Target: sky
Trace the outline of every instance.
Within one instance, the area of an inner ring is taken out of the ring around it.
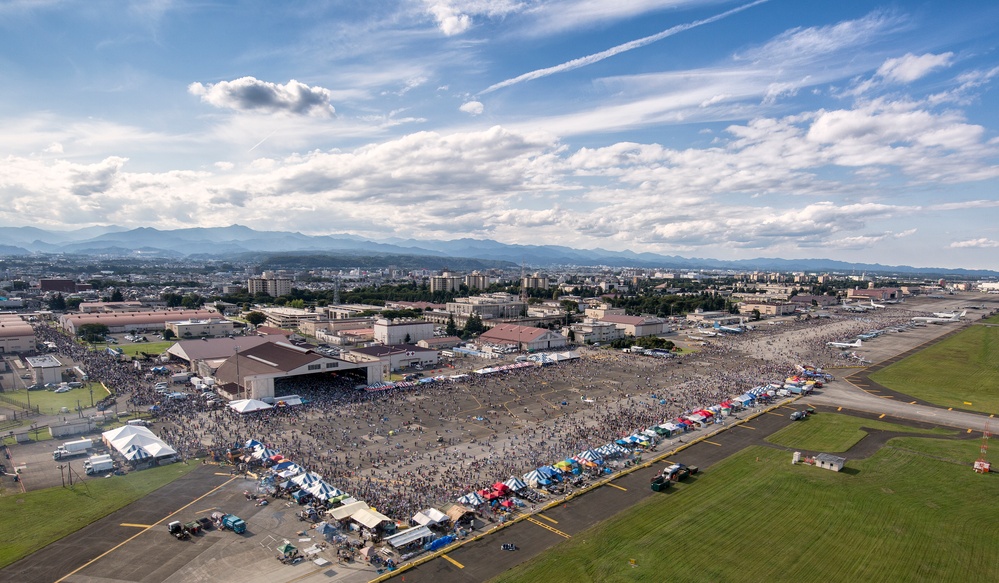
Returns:
[[[354,235],[377,240],[470,238],[723,259],[810,258],[928,267],[999,269],[999,5],[985,1],[609,0],[184,1],[0,0],[0,225],[65,230],[94,226],[177,228],[237,225],[315,235]]]

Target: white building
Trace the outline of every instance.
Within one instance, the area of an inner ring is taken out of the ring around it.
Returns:
[[[36,341],[34,331],[30,324],[26,323],[18,315],[0,315],[0,353],[9,353],[30,352],[35,350]]]
[[[432,276],[430,279],[430,290],[432,293],[439,292],[458,291],[462,283],[462,277],[460,276],[453,275],[447,272],[445,272],[438,276]]]
[[[166,322],[166,329],[172,331],[177,338],[206,337],[215,337],[232,335],[234,331],[234,324],[232,321],[223,319],[208,319],[198,320],[193,319],[181,321]]]
[[[632,316],[624,315],[610,314],[602,317],[600,321],[613,324],[622,330],[624,334],[636,337],[652,336],[663,334],[666,330],[666,321],[658,317],[644,316]]]
[[[265,293],[273,297],[276,297],[290,294],[292,289],[292,279],[283,277],[276,276],[273,272],[265,271],[260,278],[248,278],[247,285],[249,294]]]
[[[434,323],[419,319],[399,319],[391,320],[382,318],[375,321],[373,328],[375,341],[383,345],[414,344],[422,340],[433,338],[434,334]]]
[[[584,344],[587,343],[598,343],[611,342],[615,340],[624,338],[624,331],[613,323],[596,321],[591,319],[581,323],[573,324],[570,327],[576,343]]]

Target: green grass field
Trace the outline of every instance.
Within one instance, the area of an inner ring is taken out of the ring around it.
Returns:
[[[174,464],[106,479],[86,479],[87,488],[77,484],[73,489],[59,487],[25,493],[6,491],[0,498],[0,532],[6,533],[0,545],[0,569],[53,542],[133,502],[196,468],[197,464]]]
[[[939,428],[928,430],[923,430],[904,425],[832,413],[822,413],[792,424],[768,437],[766,441],[777,444],[812,451],[831,453],[845,452],[868,434],[861,427],[911,433],[927,433],[943,435],[955,435],[956,431]]]
[[[100,383],[85,383],[83,387],[72,389],[65,393],[57,394],[50,390],[40,390],[32,391],[22,390],[5,392],[4,394],[25,404],[30,403],[33,409],[36,405],[42,414],[49,415],[58,414],[63,406],[75,414],[78,403],[85,408],[91,407],[91,397],[90,388],[93,387],[93,399],[95,403],[109,394]]]
[[[886,387],[943,407],[951,407],[990,413],[999,413],[999,327],[974,325],[959,333],[881,370],[869,376],[872,380]]]
[[[543,581],[551,583],[662,581],[789,582],[813,581],[854,583],[858,581],[933,582],[999,581],[999,530],[991,527],[999,518],[999,507],[993,502],[999,493],[999,474],[976,475],[969,465],[977,456],[977,443],[923,438],[895,439],[868,460],[848,461],[845,471],[838,473],[805,465],[790,465],[790,453],[754,446],[717,464],[693,481],[651,498],[612,519],[577,535],[551,550],[493,580],[502,583]]]
[[[170,341],[162,341],[160,342],[138,343],[119,344],[114,347],[119,348],[127,355],[134,357],[139,355],[141,351],[149,354],[160,355],[176,342]]]

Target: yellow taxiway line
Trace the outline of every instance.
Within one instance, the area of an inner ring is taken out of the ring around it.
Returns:
[[[142,530],[89,561],[60,578],[53,583],[60,583],[99,560],[123,546],[149,530],[149,529],[186,509],[197,502],[214,493],[233,481],[236,478],[231,479],[213,489],[178,509],[159,521]]]
[[[443,558],[454,565],[460,569],[464,569],[464,565],[453,559],[446,554],[442,554],[441,557]]]
[[[571,535],[549,526],[534,519],[529,517],[527,520],[543,528],[561,536],[565,538],[571,538]]]
[[[144,524],[124,523],[120,523],[119,526],[126,527],[133,527],[147,529],[152,527],[153,525]]]
[[[612,483],[609,483],[605,485],[621,490],[622,491],[627,491],[627,489],[625,488]]]

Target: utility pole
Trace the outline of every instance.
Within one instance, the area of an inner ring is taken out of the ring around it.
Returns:
[[[66,486],[64,472],[65,466],[61,464],[57,465],[57,466],[60,471],[61,478],[62,482],[62,487],[65,488]]]

